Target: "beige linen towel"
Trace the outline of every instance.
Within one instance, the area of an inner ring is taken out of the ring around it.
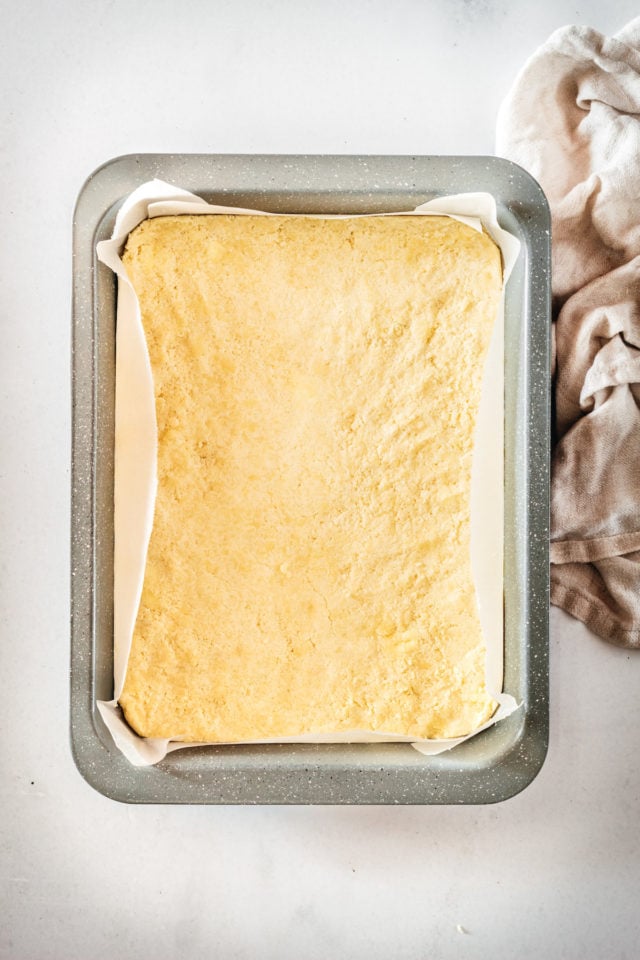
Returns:
[[[552,456],[551,601],[587,624],[596,634],[619,645],[640,648],[640,17],[611,39],[585,27],[565,27],[554,33],[525,66],[499,113],[497,152],[523,166],[542,184],[552,210],[555,436]]]

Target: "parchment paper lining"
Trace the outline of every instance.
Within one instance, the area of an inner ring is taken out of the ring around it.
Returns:
[[[120,258],[128,233],[147,217],[187,214],[280,215],[254,210],[213,205],[194,195],[157,179],[142,185],[126,199],[117,216],[112,238],[97,245],[97,257],[118,275],[116,358],[114,521],[114,700],[96,702],[99,711],[117,746],[134,766],[158,763],[169,751],[198,744],[140,737],[127,725],[117,701],[122,689],[143,583],[147,549],[152,528],[157,484],[157,430],[152,372],[138,302]],[[486,649],[486,683],[499,707],[490,720],[468,736],[473,736],[512,713],[518,706],[512,696],[502,693],[503,671],[503,633],[502,610],[503,582],[503,358],[504,294],[486,362],[474,449],[471,500],[471,542],[472,564]],[[485,192],[437,198],[414,209],[383,216],[448,215],[479,231],[484,227],[502,251],[505,285],[520,250],[519,241],[498,225],[494,198]],[[355,730],[331,734],[312,734],[270,740],[244,741],[253,743],[408,742],[423,755],[432,755],[452,748],[469,737],[444,740],[421,740],[397,734]],[[300,215],[326,219],[328,214]],[[335,215],[344,220],[355,215]]]

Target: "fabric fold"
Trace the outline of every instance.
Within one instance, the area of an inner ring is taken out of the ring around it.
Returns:
[[[552,454],[551,599],[606,640],[628,647],[640,647],[640,21],[638,17],[612,38],[587,27],[566,27],[556,31],[525,65],[500,111],[496,152],[520,164],[539,180],[551,204],[553,237],[553,321],[554,445]]]

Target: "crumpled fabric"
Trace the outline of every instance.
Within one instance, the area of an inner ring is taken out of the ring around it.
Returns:
[[[640,21],[638,17],[612,38],[587,27],[569,26],[556,31],[525,65],[503,105],[498,118],[497,153],[520,164],[539,181],[549,200],[552,216],[553,369],[554,407],[551,496],[551,601],[582,621],[601,638],[622,646],[640,649]]]

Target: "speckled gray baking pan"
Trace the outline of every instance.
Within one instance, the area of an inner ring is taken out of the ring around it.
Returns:
[[[94,788],[115,800],[146,803],[449,804],[490,803],[511,797],[532,781],[544,761],[548,739],[548,610],[550,227],[548,204],[538,184],[516,164],[489,157],[150,155],[130,155],[111,160],[90,176],[79,195],[74,219],[73,314],[73,370],[71,740],[77,768]],[[523,251],[507,287],[505,329],[505,688],[523,704],[519,712],[446,754],[424,758],[406,744],[233,746],[207,747],[177,751],[152,768],[133,768],[114,746],[96,710],[96,700],[112,698],[113,470],[115,285],[113,274],[95,259],[95,242],[110,235],[119,204],[134,188],[155,176],[188,189],[214,202],[284,212],[378,212],[411,208],[437,195],[483,190],[496,196],[500,223],[520,238]]]

